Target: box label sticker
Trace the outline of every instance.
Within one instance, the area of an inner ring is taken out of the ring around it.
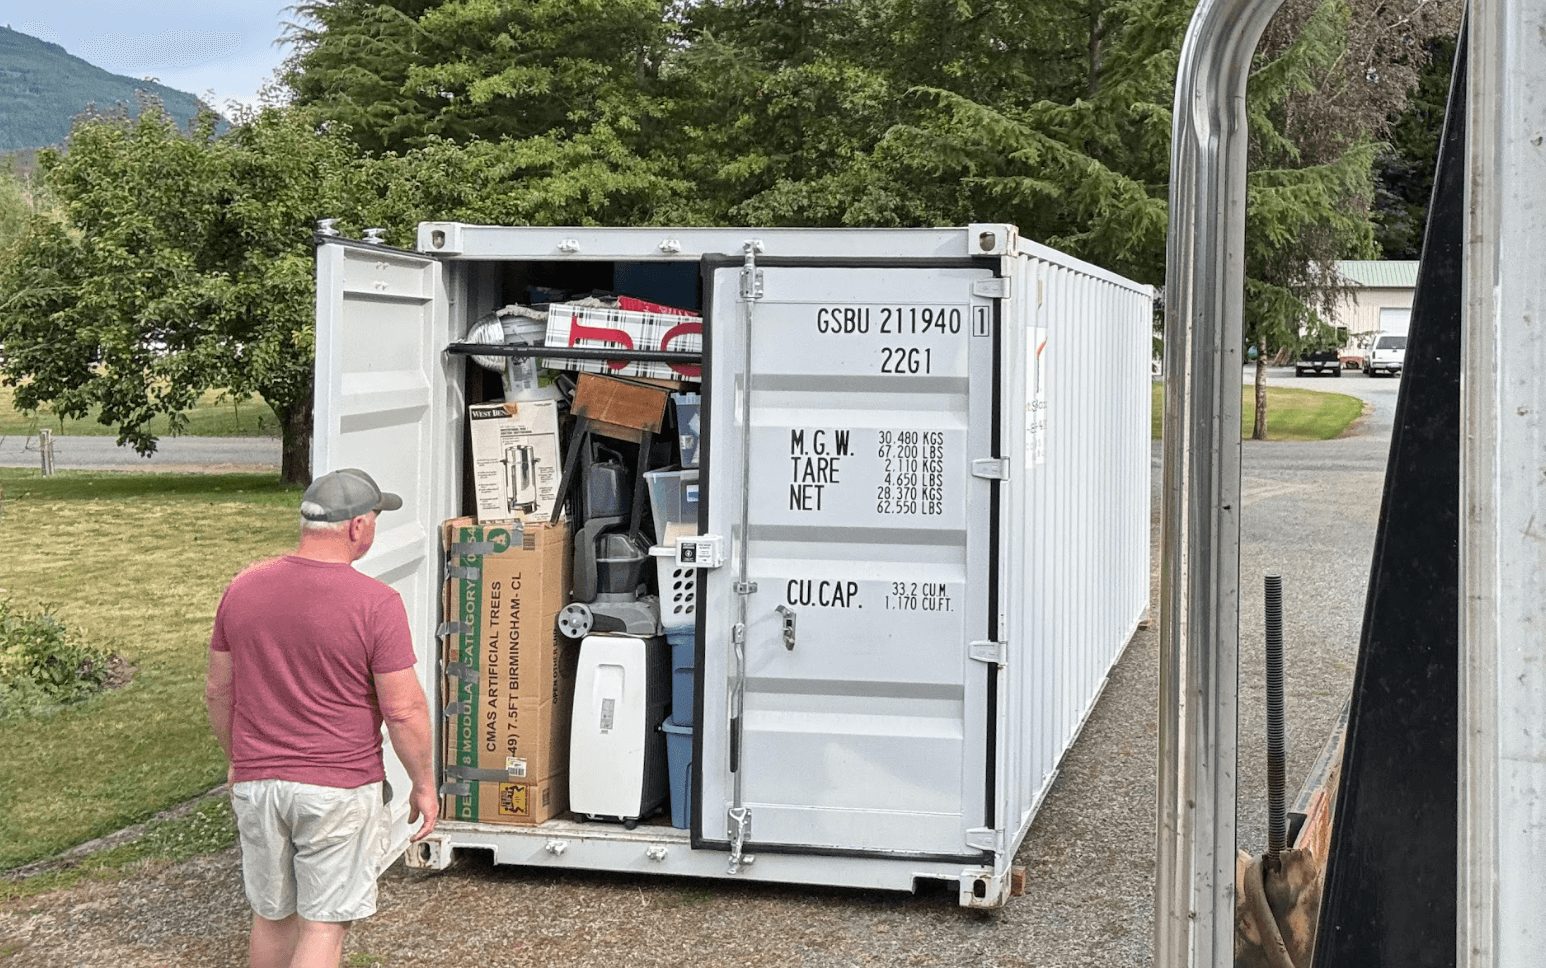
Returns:
[[[530,806],[528,793],[529,787],[525,784],[514,784],[500,783],[499,788],[499,815],[524,819],[530,815]]]
[[[524,758],[512,757],[506,757],[506,770],[512,778],[519,779],[523,779],[527,778],[527,762]]]

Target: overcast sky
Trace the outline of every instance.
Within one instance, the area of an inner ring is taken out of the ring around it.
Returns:
[[[15,0],[3,0],[0,16],[12,29],[61,45],[69,52],[111,72],[136,78],[153,77],[163,84],[202,97],[212,97],[215,108],[223,110],[228,99],[254,104],[261,86],[283,60],[289,49],[275,44],[283,32],[282,22],[294,18],[287,10],[294,0]]]

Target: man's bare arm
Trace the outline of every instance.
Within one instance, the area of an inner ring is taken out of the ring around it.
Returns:
[[[205,702],[211,727],[229,762],[232,754],[232,714],[233,708],[232,695],[233,667],[230,653],[211,649],[208,653],[209,661],[205,687]]]
[[[421,840],[433,830],[438,820],[439,798],[433,775],[432,750],[432,734],[427,700],[413,667],[395,672],[375,675],[374,680],[379,704],[392,746],[406,770],[413,785],[409,800],[410,807],[409,824],[423,817],[424,824],[411,838],[415,841]]]

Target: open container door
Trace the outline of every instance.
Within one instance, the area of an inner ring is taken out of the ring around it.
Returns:
[[[996,448],[998,260],[871,261],[756,258],[753,268],[740,261],[705,259],[707,307],[706,451],[699,527],[723,538],[724,564],[702,572],[693,846],[729,849],[731,874],[756,851],[971,859],[999,849],[992,834],[993,688],[998,672],[997,483],[1007,466]]]
[[[459,404],[459,389],[447,376],[443,350],[450,337],[441,263],[431,258],[382,246],[319,238],[317,253],[317,321],[312,475],[353,466],[369,472],[383,490],[401,495],[403,508],[380,515],[373,549],[354,566],[397,590],[404,600],[419,662],[415,669],[428,695],[435,689],[436,555],[438,522],[452,516],[461,452],[434,417]],[[400,848],[406,844],[409,779],[387,742],[383,751]]]

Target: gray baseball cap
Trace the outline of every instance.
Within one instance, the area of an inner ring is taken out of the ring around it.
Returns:
[[[381,491],[369,474],[360,469],[346,468],[330,472],[314,480],[304,493],[300,507],[302,517],[307,520],[321,522],[341,522],[375,511],[395,510],[402,507],[402,500],[397,494]]]

